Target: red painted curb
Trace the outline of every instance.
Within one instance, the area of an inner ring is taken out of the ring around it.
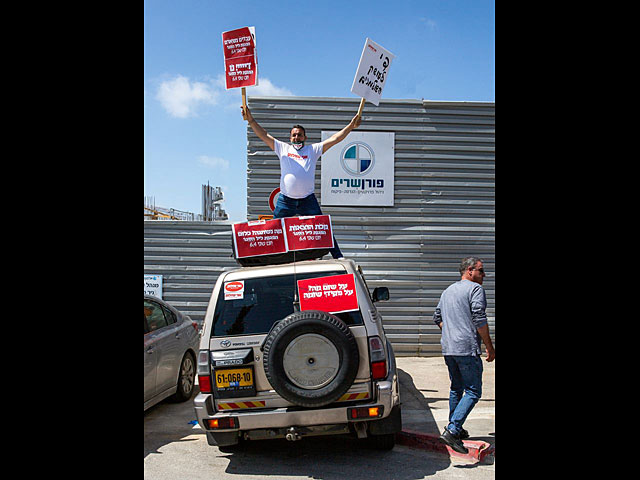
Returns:
[[[467,454],[458,453],[440,440],[439,435],[427,434],[411,430],[403,429],[396,437],[397,442],[402,445],[430,450],[463,459],[466,459],[476,463],[493,463],[495,456],[495,446],[483,441],[465,440],[462,442],[469,451]]]

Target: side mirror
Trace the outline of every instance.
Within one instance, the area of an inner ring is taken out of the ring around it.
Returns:
[[[390,300],[389,299],[389,291],[387,287],[376,287],[373,292],[372,298],[373,302],[384,301]]]

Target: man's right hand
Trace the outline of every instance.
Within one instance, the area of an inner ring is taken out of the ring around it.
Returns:
[[[243,113],[243,117],[248,121],[249,125],[254,132],[270,149],[275,151],[275,139],[264,130],[253,117],[248,107],[240,106],[241,110]]]
[[[487,357],[486,360],[488,362],[492,362],[495,358],[495,349],[491,346],[486,348]]]
[[[247,105],[247,107],[240,106],[243,117],[243,119],[245,119],[250,123],[253,119],[253,118],[249,109]]]

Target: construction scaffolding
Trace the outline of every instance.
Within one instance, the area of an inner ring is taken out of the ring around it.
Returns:
[[[220,187],[211,187],[208,182],[207,185],[202,185],[202,217],[203,221],[212,221],[227,220],[228,216],[225,211],[221,207],[220,203],[224,200],[224,195]]]
[[[227,220],[228,216],[224,209],[222,209],[220,204],[224,201],[224,197],[221,187],[211,187],[207,182],[207,185],[202,185],[202,214],[197,214],[172,208],[159,207],[155,203],[155,197],[151,196],[144,196],[144,220],[168,220],[191,221],[220,221]]]
[[[202,215],[195,214],[191,212],[183,211],[177,209],[160,207],[155,204],[155,197],[145,196],[144,199],[144,220],[171,220],[194,221],[202,221]]]

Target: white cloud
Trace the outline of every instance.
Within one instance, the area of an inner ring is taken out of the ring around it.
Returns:
[[[250,87],[246,87],[246,92],[247,96],[293,96],[294,94],[289,89],[282,87],[275,86],[268,78],[259,78],[259,85]],[[215,80],[215,84],[220,87],[220,89],[226,92],[228,99],[230,103],[226,105],[226,109],[237,108],[241,103],[241,88],[226,90],[225,83],[224,74],[220,74]]]
[[[219,94],[212,86],[201,82],[192,82],[186,77],[179,75],[172,80],[165,81],[160,84],[156,97],[168,113],[174,117],[185,118],[195,115],[197,110],[201,105],[205,104],[216,105]]]
[[[229,167],[229,161],[219,157],[211,157],[203,155],[198,157],[198,162],[206,166],[216,168],[220,168],[226,171]]]
[[[269,79],[265,78],[263,79],[259,79],[259,85],[252,87],[247,87],[247,95],[266,96],[293,96],[292,92],[286,88],[276,87]]]
[[[182,75],[177,75],[174,79],[162,81],[157,91],[156,98],[171,116],[179,118],[186,118],[195,116],[200,108],[206,105],[218,105],[222,102],[224,109],[237,108],[241,103],[241,92],[239,88],[228,90],[225,87],[224,74],[220,74],[213,80],[208,81],[208,83],[193,81]],[[267,78],[259,78],[259,86],[246,87],[247,95],[258,96],[291,96],[295,95],[288,89],[276,86]]]

